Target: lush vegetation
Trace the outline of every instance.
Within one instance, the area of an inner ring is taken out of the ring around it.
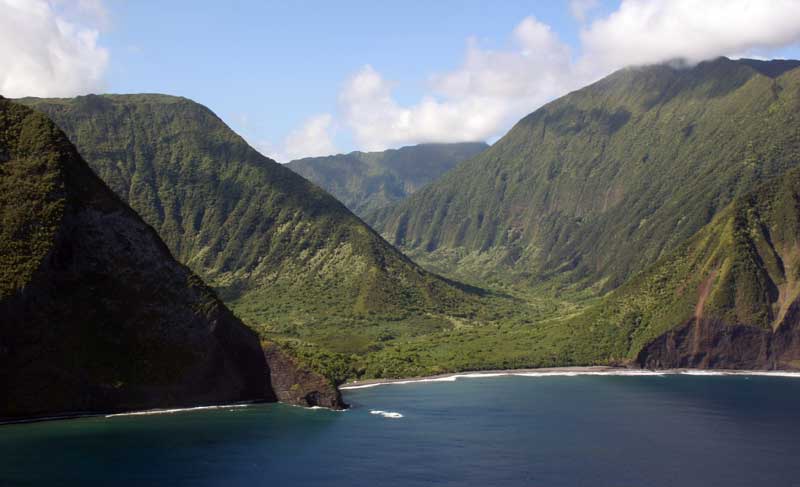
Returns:
[[[72,99],[26,99],[22,101],[47,114],[61,126],[96,173],[156,229],[175,256],[205,279],[247,323],[267,336],[313,339],[333,350],[364,352],[385,328],[395,335],[417,335],[452,326],[450,320],[484,315],[484,292],[427,273],[390,245],[334,198],[282,165],[263,157],[206,108],[187,99],[158,95],[91,95]]]
[[[184,99],[154,95],[83,97],[72,100],[25,100],[54,117],[97,172],[159,231],[174,254],[210,282],[249,325],[337,383],[347,379],[423,375],[460,370],[590,364],[630,363],[647,344],[695,316],[771,329],[778,328],[800,294],[800,263],[796,255],[800,153],[800,70],[797,63],[718,60],[689,68],[658,66],[626,69],[553,102],[523,119],[498,143],[397,204],[385,206],[391,198],[364,190],[369,184],[349,171],[386,177],[384,155],[359,154],[305,161],[317,176],[365,210],[387,237],[432,271],[477,285],[476,289],[426,272],[392,247],[324,191],[253,150],[204,107]],[[330,183],[334,168],[341,169],[342,180]]]
[[[368,377],[425,374],[464,369],[558,365],[630,363],[648,342],[696,317],[771,329],[778,329],[798,298],[796,246],[800,171],[800,137],[797,117],[800,104],[800,71],[794,63],[766,64],[722,60],[681,72],[665,66],[624,71],[554,103],[561,115],[568,103],[593,103],[604,108],[620,98],[634,104],[648,98],[648,108],[624,122],[644,124],[629,133],[626,143],[604,140],[597,157],[588,158],[584,172],[569,176],[576,182],[582,174],[580,198],[586,198],[593,185],[607,184],[605,199],[624,177],[634,185],[609,209],[585,207],[575,226],[565,229],[557,222],[563,215],[563,201],[558,203],[546,228],[524,228],[537,218],[520,218],[503,224],[516,225],[518,238],[549,239],[548,259],[570,255],[571,260],[540,269],[544,260],[525,260],[525,252],[510,260],[507,244],[515,228],[483,227],[485,239],[476,252],[468,251],[468,239],[479,237],[469,231],[470,217],[454,218],[453,211],[482,212],[484,218],[511,213],[516,200],[519,214],[533,215],[539,201],[530,194],[542,190],[550,200],[568,190],[562,181],[539,185],[513,172],[516,162],[535,172],[537,160],[527,162],[499,152],[520,129],[537,158],[546,150],[535,143],[537,130],[546,133],[561,118],[551,119],[552,105],[530,116],[486,153],[445,175],[442,180],[412,196],[396,208],[407,236],[414,220],[431,222],[426,228],[433,240],[444,239],[449,218],[459,222],[459,246],[448,248],[424,240],[406,247],[431,269],[511,293],[525,303],[508,315],[473,325],[392,340],[365,356],[350,357],[356,373]],[[586,157],[586,146],[573,153],[567,148],[599,136],[590,122],[562,135],[551,164],[560,175],[568,171],[563,166]],[[592,179],[601,166],[610,164],[614,177],[597,184]],[[614,288],[622,280],[626,284],[602,298],[593,298],[604,286]],[[542,304],[558,304],[557,309],[535,308],[535,298]],[[461,183],[472,178],[486,193]],[[538,118],[547,119],[533,130],[525,126]],[[496,171],[497,176],[483,181],[487,171]],[[692,125],[691,131],[678,131],[680,124]],[[677,129],[682,140],[669,136]]]
[[[774,332],[784,325],[800,295],[800,205],[800,168],[796,168],[737,199],[694,236],[668,255],[571,321],[570,327],[581,330],[576,347],[584,346],[618,361],[633,361],[642,348],[666,332],[693,319],[715,320],[728,325],[746,325]]]
[[[454,326],[417,335],[394,336],[379,327],[377,337],[362,336],[369,344],[369,350],[356,352],[345,346],[337,353],[332,345],[310,345],[318,339],[312,336],[306,342],[296,341],[290,344],[295,353],[319,367],[332,379],[340,381],[348,377],[388,377],[425,375],[464,370],[599,364],[631,364],[643,348],[660,336],[693,318],[715,320],[732,325],[746,325],[776,332],[790,318],[800,294],[800,168],[796,168],[735,200],[694,236],[616,290],[601,298],[589,299],[584,295],[569,295],[558,301],[550,290],[542,288],[537,292],[509,289],[521,298],[517,301],[499,301],[491,304],[496,314],[472,321],[463,319]]]
[[[65,194],[59,166],[58,146],[54,145],[51,150],[45,150],[45,145],[54,140],[57,129],[43,116],[31,116],[31,111],[0,99],[0,196],[0,298],[6,297],[29,282],[51,248],[65,205]]]
[[[484,282],[489,278],[515,282],[577,284],[606,291],[614,288],[692,236],[738,195],[800,163],[800,71],[797,62],[763,63],[720,59],[684,69],[663,65],[625,69],[547,105],[521,120],[510,132],[482,154],[460,166],[375,218],[375,228],[421,264],[455,278]]]
[[[399,201],[436,179],[459,163],[476,155],[488,148],[487,143],[424,144],[377,152],[358,152],[320,157],[305,158],[289,162],[287,167],[320,186],[334,196],[360,217],[369,221],[374,213]]]

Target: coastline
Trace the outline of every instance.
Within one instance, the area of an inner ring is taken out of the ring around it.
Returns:
[[[6,425],[36,423],[41,422],[67,420],[86,418],[101,417],[108,418],[130,416],[169,414],[199,410],[239,408],[243,408],[256,404],[277,404],[277,402],[251,401],[240,402],[205,405],[170,408],[159,408],[140,410],[95,411],[72,412],[43,416],[37,416],[0,420],[0,426]]]
[[[563,377],[586,376],[656,376],[679,375],[704,376],[756,376],[800,378],[800,371],[778,370],[707,369],[692,369],[688,368],[672,369],[638,369],[608,366],[575,366],[569,367],[484,370],[458,372],[416,377],[388,379],[366,379],[362,381],[351,381],[339,386],[340,391],[354,390],[389,385],[399,385],[415,383],[436,382],[452,382],[459,379],[505,377],[513,376],[528,377]]]
[[[453,382],[460,379],[505,377],[565,377],[588,376],[641,376],[661,377],[671,375],[710,376],[751,376],[800,378],[800,371],[780,370],[705,369],[642,369],[608,366],[574,366],[566,367],[480,370],[457,372],[415,377],[384,379],[369,379],[347,382],[338,387],[340,391],[356,390],[381,386],[433,382]],[[176,408],[160,408],[143,410],[103,411],[91,411],[0,420],[0,426],[7,425],[97,417],[109,418],[131,416],[170,414],[200,410],[242,408],[265,402],[259,401],[242,402],[204,405]],[[329,409],[318,406],[310,407],[281,403],[310,410]]]

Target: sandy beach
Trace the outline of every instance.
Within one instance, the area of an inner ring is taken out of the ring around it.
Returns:
[[[430,376],[392,379],[368,379],[361,381],[351,381],[340,386],[340,390],[352,390],[387,385],[395,385],[430,382],[450,382],[460,379],[501,377],[506,376],[537,377],[563,376],[655,376],[678,375],[715,376],[737,375],[744,376],[767,376],[800,378],[800,372],[788,371],[782,371],[715,369],[665,369],[659,370],[639,369],[605,366],[577,366],[575,367],[563,367],[549,368],[470,371],[442,374]]]

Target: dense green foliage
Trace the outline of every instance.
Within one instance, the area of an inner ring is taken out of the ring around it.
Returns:
[[[449,326],[449,317],[480,313],[481,305],[478,291],[444,280],[421,269],[385,241],[330,195],[285,167],[260,155],[206,108],[187,99],[161,95],[92,95],[73,99],[29,99],[21,100],[52,117],[64,130],[93,169],[160,234],[175,256],[204,278],[246,322],[270,337],[311,338],[335,350],[363,351],[386,327],[395,335],[414,335]]]
[[[737,199],[694,236],[671,253],[574,319],[568,324],[579,338],[570,345],[577,361],[586,361],[601,355],[617,361],[634,360],[643,347],[661,335],[692,318],[716,320],[729,325],[737,324],[775,330],[784,324],[784,319],[797,305],[800,292],[800,167],[764,184],[755,190]]]
[[[736,199],[695,235],[619,288],[600,299],[586,300],[573,295],[560,302],[547,293],[542,297],[516,292],[526,298],[503,310],[507,301],[494,304],[495,316],[473,322],[465,319],[457,326],[414,337],[403,337],[386,341],[367,354],[350,356],[298,343],[291,345],[296,353],[321,367],[331,378],[416,376],[464,370],[599,364],[628,364],[635,360],[642,349],[661,335],[695,318],[720,321],[724,324],[746,325],[773,331],[779,330],[796,309],[800,295],[800,168],[796,168]]]
[[[83,97],[72,100],[26,100],[57,119],[98,173],[160,232],[175,254],[212,283],[247,322],[336,383],[352,378],[411,376],[474,369],[629,363],[647,344],[696,315],[767,330],[779,326],[800,292],[796,248],[798,167],[800,163],[800,73],[796,62],[731,61],[724,58],[689,68],[658,66],[625,69],[550,104],[524,118],[501,141],[390,207],[387,192],[370,193],[367,175],[386,177],[380,155],[338,156],[305,162],[358,210],[358,204],[389,238],[437,273],[464,279],[493,291],[483,293],[427,273],[390,246],[333,198],[290,171],[256,153],[206,109],[185,99],[155,95]]]
[[[359,216],[369,221],[371,214],[403,199],[425,185],[435,180],[458,164],[484,151],[489,146],[481,141],[476,143],[424,144],[377,152],[359,152],[295,160],[287,164],[289,168],[325,189]]]
[[[432,269],[460,279],[510,279],[523,282],[576,283],[609,291],[686,240],[736,197],[762,181],[800,163],[800,62],[734,61],[722,58],[685,69],[663,65],[623,69],[600,81],[557,100],[527,116],[491,148],[377,217],[375,227],[389,240]]]
[[[0,299],[25,286],[52,247],[56,231],[64,210],[65,197],[59,162],[60,156],[57,146],[52,141],[57,140],[57,129],[43,116],[31,116],[31,111],[1,100],[3,109],[0,113],[0,172]],[[52,150],[45,151],[43,146],[49,143],[54,144]]]

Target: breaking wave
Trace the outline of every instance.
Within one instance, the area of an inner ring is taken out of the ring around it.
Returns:
[[[371,409],[370,414],[377,415],[379,415],[385,418],[396,419],[404,417],[401,413],[378,410],[372,410]]]

